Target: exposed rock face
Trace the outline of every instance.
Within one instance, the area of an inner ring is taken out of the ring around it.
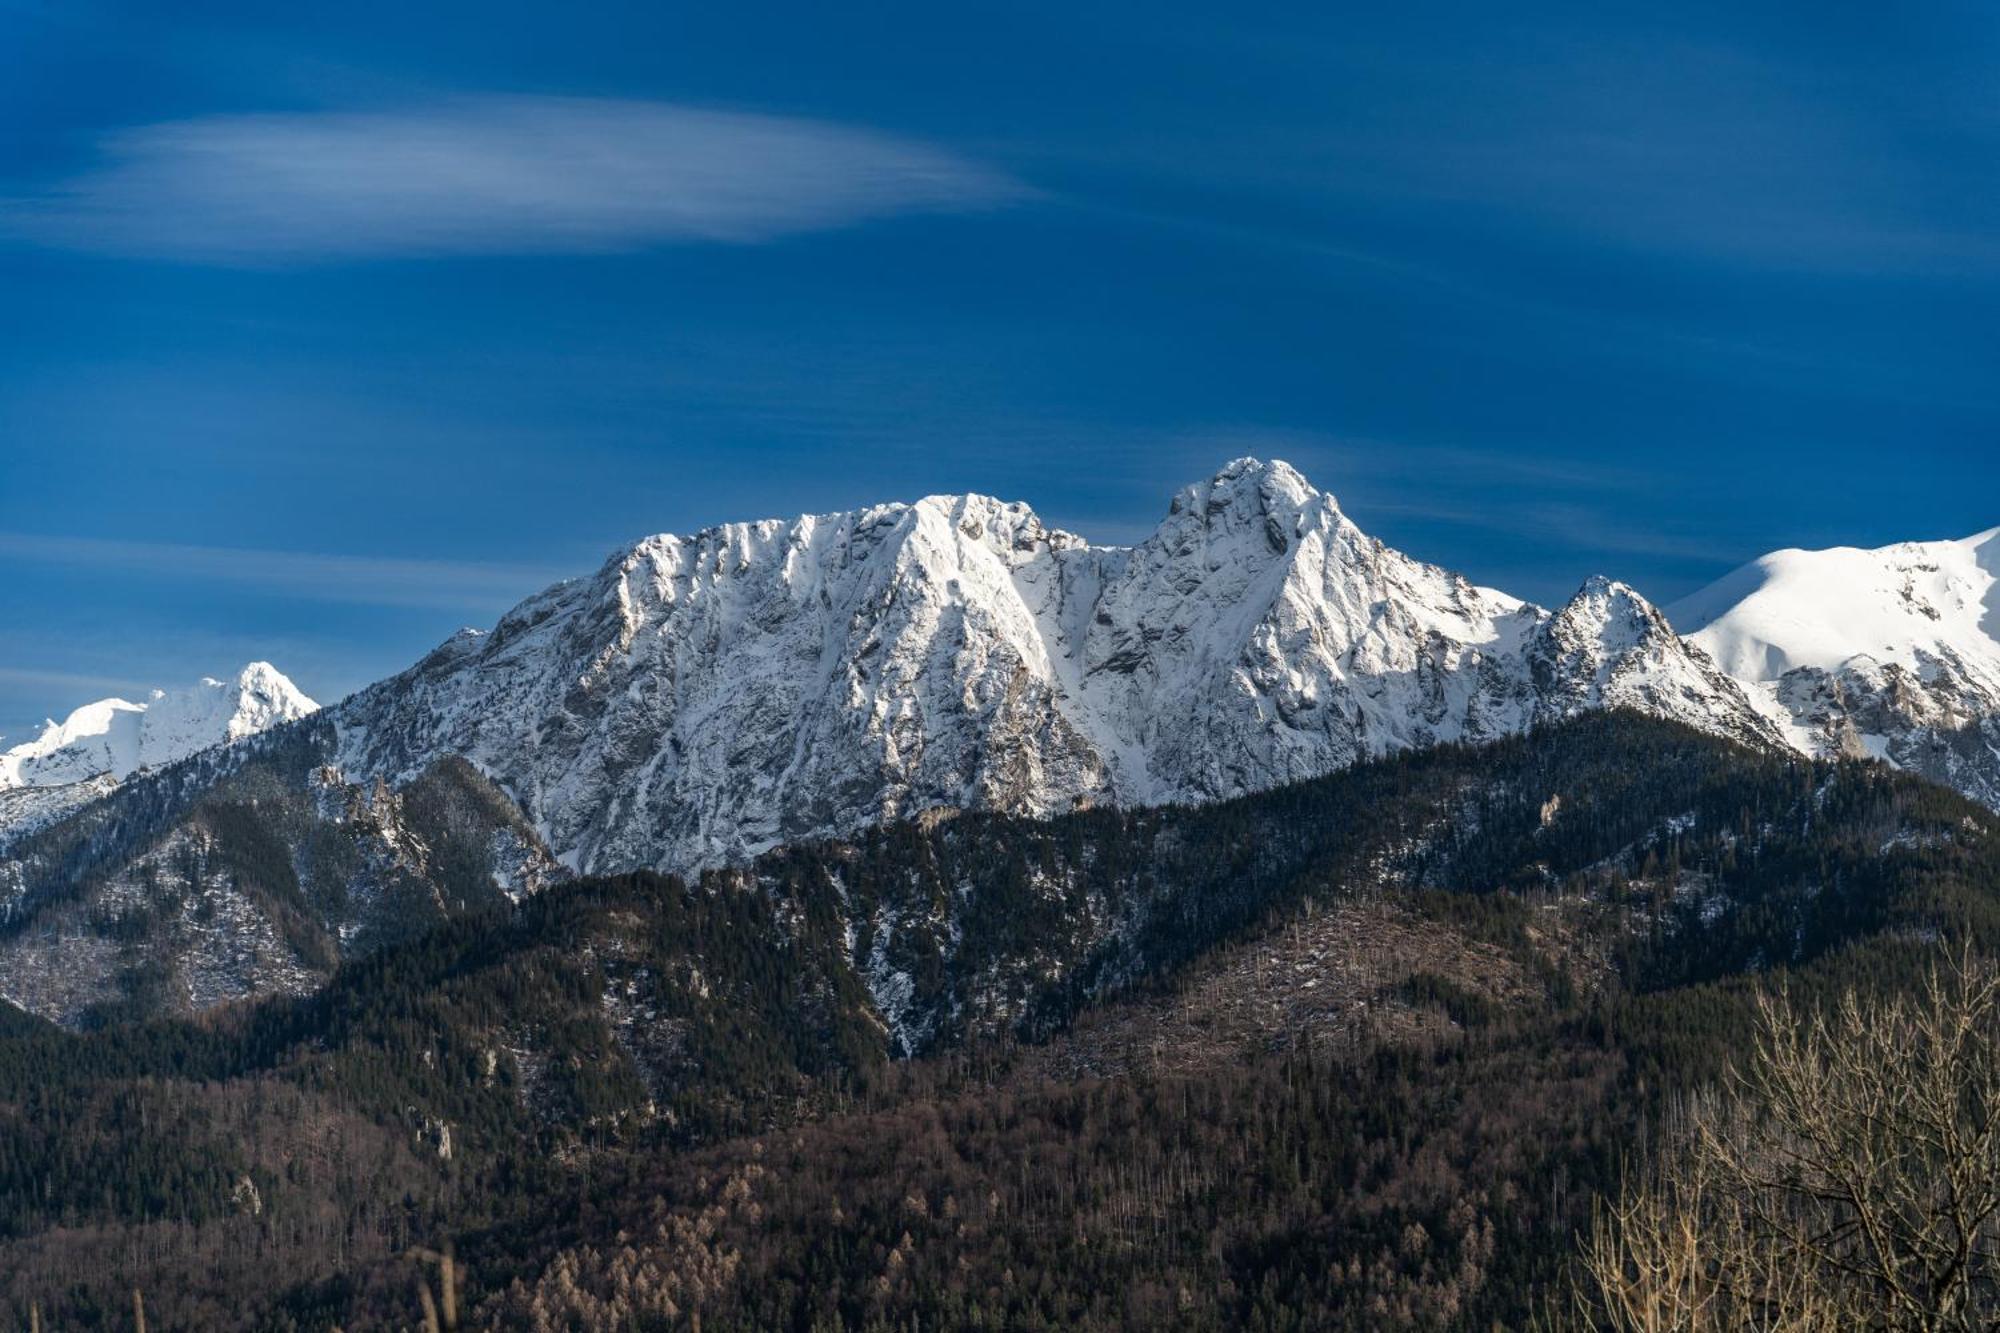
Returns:
[[[1686,723],[1749,744],[1780,744],[1784,738],[1773,724],[1750,709],[1742,686],[1723,672],[1700,646],[1679,638],[1663,614],[1627,585],[1596,576],[1563,608],[1540,625],[1529,649],[1530,670],[1538,693],[1537,721],[1550,721],[1594,708],[1625,707]]]
[[[343,957],[426,928],[452,914],[529,895],[564,875],[509,799],[462,760],[443,758],[403,786],[349,784],[325,763],[334,735],[322,718],[311,717],[155,772],[134,775],[110,795],[43,829],[17,834],[0,857],[0,998],[66,1025],[202,1010],[249,995],[310,992]]]
[[[744,858],[782,841],[835,834],[942,805],[1044,814],[1086,803],[1152,803],[1220,798],[1330,771],[1365,757],[1440,741],[1489,739],[1586,708],[1625,703],[1744,738],[1775,740],[1775,732],[1735,686],[1630,589],[1596,580],[1556,616],[1382,546],[1286,464],[1241,460],[1177,496],[1159,530],[1135,548],[1101,548],[1044,526],[1027,508],[972,495],[647,539],[611,560],[593,579],[560,585],[517,607],[489,634],[463,633],[411,670],[334,708],[342,770],[400,782],[442,754],[463,754],[514,796],[565,864],[588,872],[642,866],[685,870]]]

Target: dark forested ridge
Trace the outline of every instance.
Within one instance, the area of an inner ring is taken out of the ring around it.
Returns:
[[[0,1325],[38,1304],[48,1327],[125,1326],[140,1286],[153,1328],[417,1326],[420,1249],[456,1248],[465,1325],[534,1328],[1458,1328],[1520,1325],[1660,1110],[1742,1048],[1751,993],[1779,973],[1802,995],[1904,985],[1943,939],[1992,939],[2000,906],[2000,843],[1991,811],[1877,765],[1824,765],[1748,751],[1661,721],[1598,714],[1485,748],[1439,748],[1213,807],[1078,813],[1045,823],[969,814],[889,827],[850,843],[792,847],[693,885],[647,874],[559,885],[511,906],[494,894],[339,966],[314,994],[222,1008],[197,1019],[135,1022],[141,1003],[99,1010],[94,1032],[65,1032],[0,1007]],[[445,775],[418,822],[499,828],[505,813],[471,814],[477,783]],[[467,838],[464,881],[487,871]],[[257,832],[227,832],[253,858]]]
[[[329,766],[334,734],[325,719],[313,715],[130,780],[106,797],[47,827],[0,834],[0,970],[9,998],[32,1012],[78,1028],[204,1009],[249,996],[310,991],[344,959],[411,937],[452,916],[498,906],[562,878],[562,872],[507,796],[462,759],[441,759],[399,789],[348,785]]]

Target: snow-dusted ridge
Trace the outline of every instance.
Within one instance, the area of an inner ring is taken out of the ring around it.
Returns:
[[[649,538],[614,556],[593,578],[560,584],[522,603],[486,635],[459,634],[411,670],[369,688],[331,710],[348,779],[404,780],[442,754],[464,755],[511,793],[563,862],[586,872],[648,866],[684,870],[745,858],[784,840],[830,835],[937,806],[1046,814],[1093,802],[1142,803],[1215,799],[1311,776],[1414,745],[1498,737],[1582,709],[1626,703],[1745,739],[1776,742],[1776,730],[1740,689],[1628,587],[1595,579],[1555,614],[1399,553],[1368,536],[1288,464],[1241,459],[1176,496],[1158,530],[1133,548],[1101,547],[1043,525],[1028,508],[972,494]]]
[[[2000,650],[1994,642],[2000,534],[1869,552],[1777,552],[1677,608],[1689,638],[1630,586],[1596,577],[1551,612],[1383,546],[1286,464],[1240,459],[1175,496],[1156,531],[1132,547],[1097,546],[1042,524],[1028,508],[973,494],[652,537],[619,551],[594,574],[530,596],[487,632],[463,630],[408,670],[321,711],[262,664],[178,699],[93,704],[0,759],[0,994],[63,1023],[81,1023],[166,965],[168,1006],[191,1012],[242,995],[310,990],[338,960],[471,908],[520,899],[575,871],[694,870],[924,812],[974,808],[1043,816],[1083,805],[1209,801],[1326,773],[1378,755],[1441,742],[1490,740],[1592,709],[1627,706],[1760,746],[1882,756],[2000,807]],[[873,918],[848,947],[886,1021],[915,1041],[893,940],[936,906],[906,903]]]
[[[214,745],[241,738],[313,712],[319,706],[268,662],[251,662],[230,682],[207,677],[185,690],[152,690],[146,702],[136,703],[113,697],[77,707],[61,723],[50,719],[35,739],[0,752],[0,789],[60,786],[106,775],[121,781],[137,770],[165,765]]]
[[[0,752],[0,832],[21,832],[26,826],[44,824],[108,792],[136,772],[164,766],[216,745],[238,740],[311,713],[319,707],[269,662],[251,662],[229,682],[207,677],[185,690],[153,690],[144,703],[109,697],[74,709],[61,723],[50,719],[36,738]]]
[[[1045,815],[1087,804],[1218,800],[1411,747],[1496,738],[1587,709],[1626,705],[1755,744],[1885,757],[2000,807],[2000,534],[1866,551],[1775,552],[1673,608],[1673,623],[1628,585],[1596,577],[1550,612],[1383,546],[1289,465],[1241,458],[1175,496],[1156,532],[1132,547],[1099,546],[1045,525],[1026,506],[970,494],[649,537],[615,554],[597,573],[530,596],[489,631],[463,630],[412,668],[327,709],[339,782],[397,788],[445,757],[464,757],[500,786],[565,866],[591,872],[646,867],[683,871],[743,860],[784,841],[841,834],[929,809],[966,807]],[[254,664],[237,680],[138,705],[103,700],[0,758],[0,824],[47,823],[134,771],[311,711],[313,705],[266,665]]]

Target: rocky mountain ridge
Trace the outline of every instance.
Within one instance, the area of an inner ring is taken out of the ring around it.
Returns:
[[[41,828],[15,833],[0,852],[0,1000],[73,1027],[202,1010],[248,995],[309,993],[341,960],[423,932],[450,917],[530,896],[566,876],[507,797],[462,760],[442,759],[400,786],[347,784],[327,762],[335,738],[323,712],[131,777],[108,795]]]
[[[1683,639],[1662,612],[1626,585],[1596,577],[1551,612],[1385,547],[1288,465],[1242,459],[1176,496],[1157,531],[1133,547],[1102,547],[1044,525],[1026,506],[966,495],[650,538],[618,553],[595,574],[529,597],[488,632],[463,631],[411,668],[313,715],[118,783],[107,771],[69,817],[0,829],[0,993],[71,1023],[155,1005],[197,1009],[239,995],[311,989],[335,962],[481,902],[530,894],[564,876],[644,869],[691,874],[916,816],[970,810],[1039,818],[1079,808],[1204,804],[1328,774],[1366,760],[1447,743],[1488,743],[1599,709],[1630,708],[1770,752],[1836,756],[1856,747],[1818,744],[1782,701],[1802,678],[1736,680],[1743,645],[1722,632]],[[1889,741],[1860,745],[2000,805],[2000,748],[1978,749],[2000,711],[1982,703],[1967,726],[1926,733],[1960,768]],[[1979,607],[1988,547],[1975,544],[1958,578],[1953,627]],[[1901,669],[1930,688],[1952,678],[1914,658]]]
[[[1158,530],[1133,548],[1101,547],[1043,525],[1027,507],[969,495],[647,539],[615,557],[593,578],[560,585],[520,605],[489,634],[463,633],[409,671],[364,690],[331,711],[347,776],[400,782],[442,754],[463,755],[510,793],[567,866],[594,873],[642,866],[687,871],[943,806],[1048,815],[1080,804],[1202,802],[1298,780],[1413,746],[1492,739],[1586,709],[1625,703],[1746,741],[1776,743],[1777,731],[1738,688],[1629,587],[1596,579],[1554,614],[1384,547],[1288,465],[1243,459],[1178,494]]]

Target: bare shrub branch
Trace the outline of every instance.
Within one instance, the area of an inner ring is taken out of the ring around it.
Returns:
[[[1862,998],[1850,991],[1829,1011],[1802,1009],[1786,993],[1760,998],[1757,1039],[1745,1068],[1731,1071],[1720,1091],[1694,1100],[1671,1128],[1662,1160],[1599,1213],[1583,1248],[1575,1306],[1577,1324],[1634,1333],[1697,1333],[1726,1329],[1786,1333],[1857,1328],[1922,1331],[1992,1329],[2000,1315],[2000,973],[1968,952],[1933,966],[1915,997]]]

